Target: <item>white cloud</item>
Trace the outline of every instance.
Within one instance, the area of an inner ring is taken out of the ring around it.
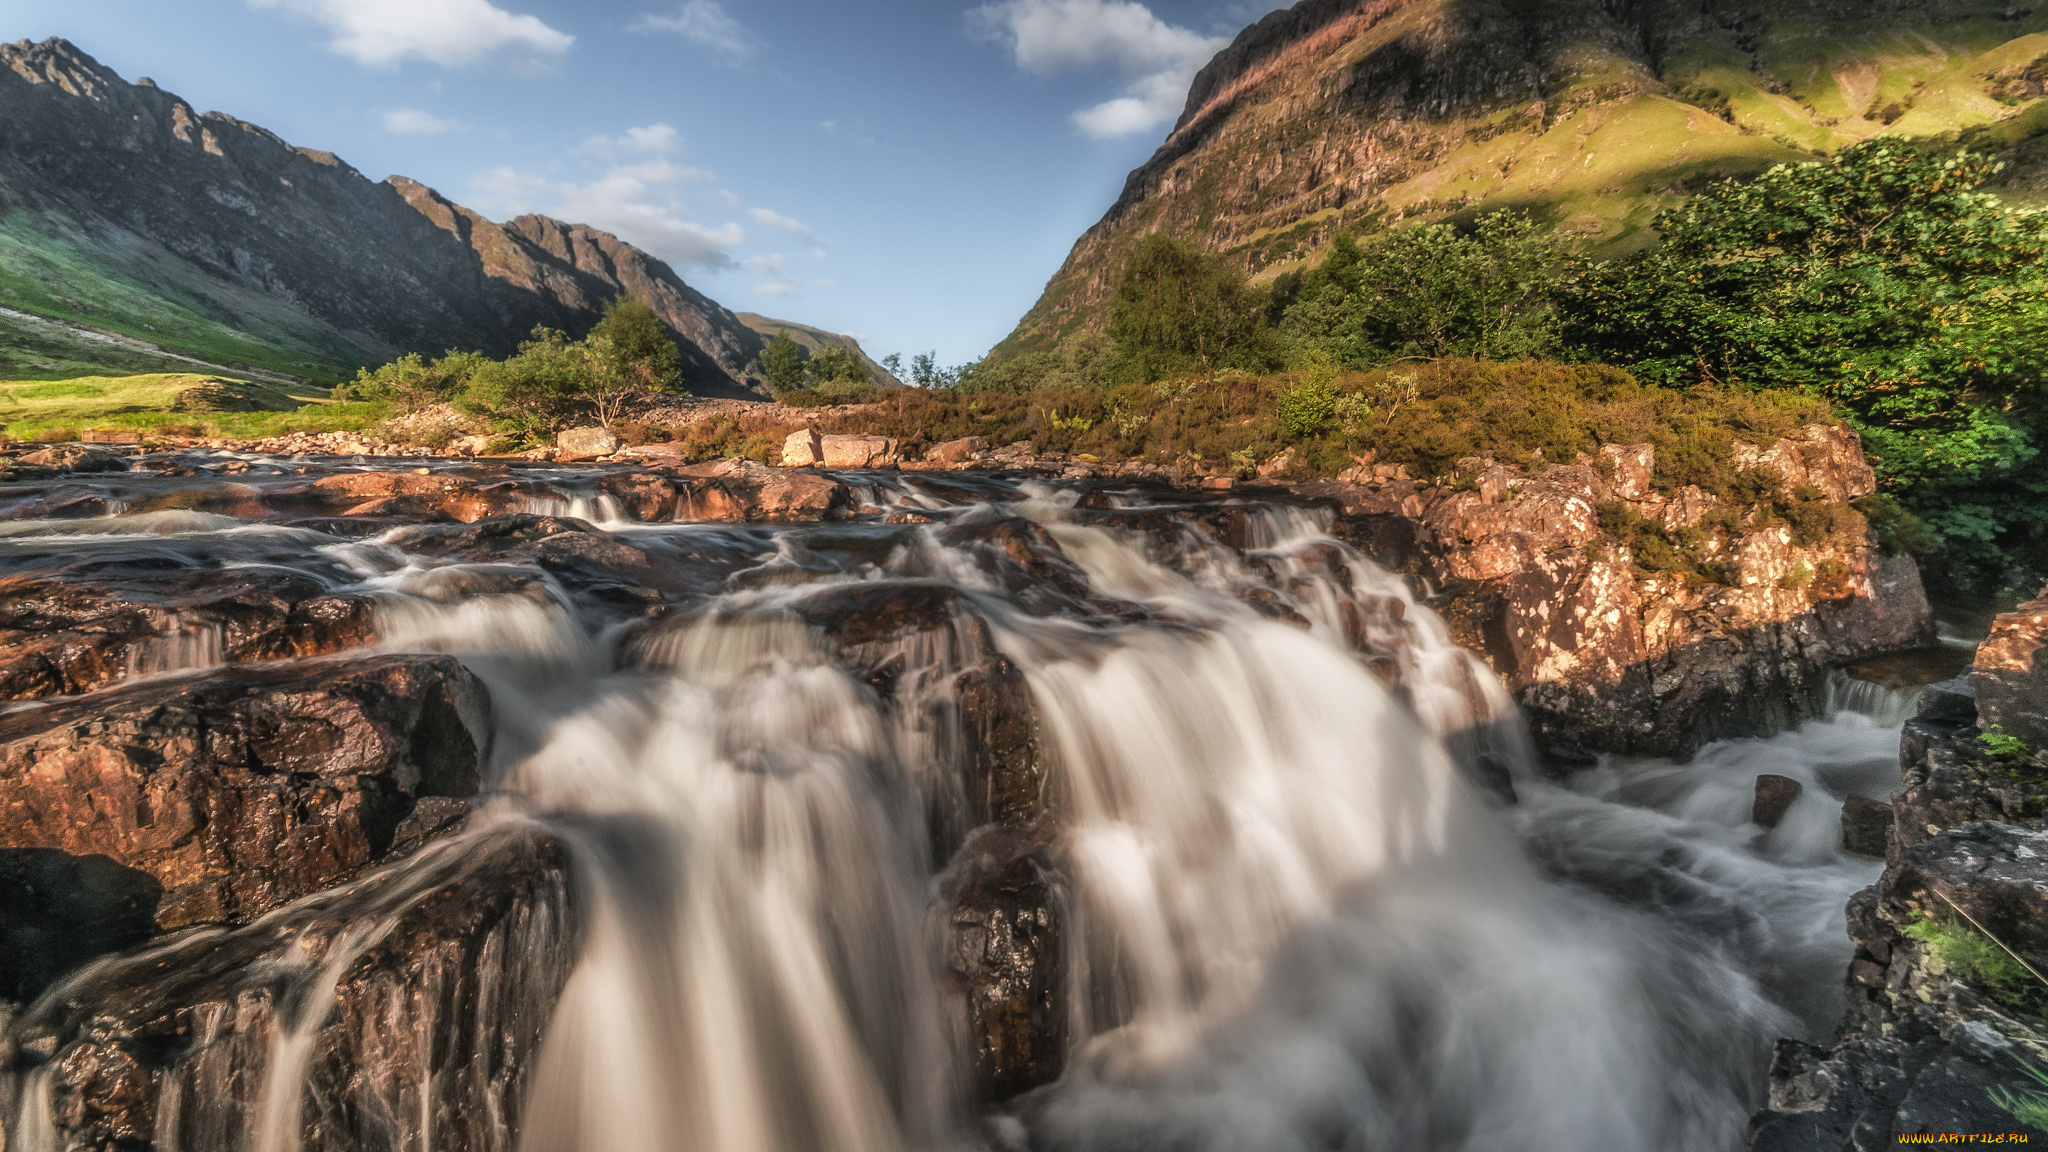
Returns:
[[[1192,76],[1229,41],[1226,37],[1206,36],[1161,20],[1146,5],[1128,0],[997,0],[968,12],[970,31],[982,38],[1007,45],[1019,67],[1046,77],[1069,71],[1112,69],[1132,78],[1123,95],[1073,114],[1074,123],[1090,136],[1105,138],[1145,131],[1173,119],[1181,109]]]
[[[750,209],[750,215],[760,224],[802,239],[814,241],[816,238],[811,228],[799,221],[766,208],[757,208]]]
[[[823,247],[818,247],[813,249],[811,254],[814,260],[822,261],[827,259],[828,253]]]
[[[391,67],[410,57],[448,66],[472,65],[504,50],[557,56],[570,48],[575,38],[553,28],[534,16],[510,13],[485,0],[249,0],[251,7],[280,10],[318,22],[334,34],[330,49],[369,67]]]
[[[804,288],[829,288],[836,287],[836,283],[830,279],[821,278],[806,281],[794,279],[775,279],[754,286],[753,291],[760,294],[780,298],[800,296]]]
[[[395,109],[382,114],[381,118],[385,130],[396,134],[415,135],[434,135],[467,127],[459,121],[437,117],[429,113],[414,109]]]
[[[785,262],[781,254],[772,254],[751,257],[741,262],[744,267],[763,276],[778,277],[783,273]]]
[[[664,123],[650,125],[628,128],[619,138],[597,135],[585,139],[573,151],[578,154],[612,158],[625,154],[666,155],[681,150],[680,136],[673,127]]]
[[[676,34],[733,62],[745,59],[755,51],[757,41],[753,35],[713,0],[685,0],[672,15],[646,14],[629,26],[629,30],[642,33],[667,33]]]
[[[506,167],[489,170],[473,181],[479,207],[505,217],[533,211],[608,231],[680,268],[724,269],[738,266],[733,251],[746,242],[747,232],[735,221],[712,227],[694,221],[682,193],[687,187],[713,178],[710,173],[658,158],[610,166],[588,182],[558,181]]]

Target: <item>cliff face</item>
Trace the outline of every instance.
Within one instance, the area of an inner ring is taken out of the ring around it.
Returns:
[[[1847,977],[1848,1005],[1831,1047],[1780,1040],[1773,1063],[1768,1104],[1751,1122],[1751,1147],[1756,1152],[1810,1152],[1897,1147],[1897,1137],[1919,1133],[2002,1132],[2040,1135],[2002,1105],[1998,1093],[2033,1087],[2023,1070],[2048,1055],[2048,999],[2034,974],[2048,970],[2048,834],[2042,831],[2047,788],[2048,692],[2048,594],[1998,618],[1968,674],[1925,689],[1901,742],[1902,781],[1887,805],[1864,804],[1881,815],[1886,868],[1877,883],[1852,897],[1846,918],[1857,949]],[[2017,747],[1980,739],[1989,733],[2022,741]]]
[[[537,323],[582,332],[601,315],[603,303],[623,290],[649,302],[683,341],[691,386],[700,391],[730,389],[751,371],[762,341],[730,312],[685,285],[666,264],[606,233],[533,215],[499,226],[403,177],[375,183],[330,154],[293,146],[254,124],[192,107],[147,80],[130,85],[67,42],[0,44],[0,256],[8,293],[30,308],[178,346],[221,336],[300,353],[315,364],[374,361],[405,350],[434,354],[451,347],[506,352]]]
[[[1132,173],[1119,200],[1082,239],[1001,351],[1028,351],[1096,323],[1125,244],[1161,229],[1229,255],[1253,273],[1275,273],[1317,255],[1336,231],[1378,218],[1431,217],[1498,208],[1524,208],[1608,253],[1646,244],[1655,212],[1712,179],[1806,158],[1885,131],[1921,136],[1962,133],[2013,153],[2012,189],[2032,196],[2040,90],[2035,61],[2048,53],[2048,12],[1969,0],[1789,1],[1770,7],[1703,0],[1305,0],[1246,29],[1195,78],[1180,121],[1152,159]]]

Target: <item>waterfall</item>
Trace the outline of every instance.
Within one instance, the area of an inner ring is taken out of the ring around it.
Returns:
[[[1844,954],[1839,901],[1870,872],[1818,836],[1843,793],[1882,783],[1873,758],[1890,718],[1849,712],[1778,739],[1716,745],[1690,765],[1610,761],[1563,786],[1536,772],[1509,697],[1408,585],[1332,535],[1326,511],[1254,504],[1184,506],[1135,493],[1079,507],[1075,490],[1030,484],[1004,506],[877,479],[863,499],[930,522],[789,527],[607,524],[665,564],[717,565],[718,592],[686,601],[663,620],[625,613],[530,559],[448,558],[404,528],[366,542],[272,531],[263,557],[377,601],[384,649],[455,654],[489,686],[495,712],[485,801],[468,829],[358,883],[294,903],[243,929],[204,929],[77,972],[27,1014],[44,1027],[98,989],[141,987],[149,970],[246,991],[210,1009],[163,1077],[154,1147],[289,1152],[318,1148],[881,1152],[985,1145],[1064,1148],[1728,1149],[1753,1106],[1769,1041],[1817,1019]],[[976,830],[1008,820],[1060,863],[1058,953],[1066,1074],[1006,1104],[979,1101],[940,908]],[[458,993],[363,992],[431,901],[476,900],[497,872],[547,855],[565,863],[532,869],[532,897],[475,949],[426,962],[417,978],[489,1001],[457,1030]],[[1037,743],[1030,787],[991,800],[966,691],[1013,675]],[[47,1064],[9,1082],[11,1152],[62,1148]],[[1781,768],[1811,788],[1773,832],[1747,825],[1747,780]],[[184,520],[176,548],[248,550],[248,527]]]

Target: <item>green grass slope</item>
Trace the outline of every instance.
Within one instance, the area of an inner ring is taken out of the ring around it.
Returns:
[[[1085,234],[996,356],[1052,347],[1077,330],[1097,327],[1124,253],[1137,237],[1161,230],[1196,240],[1263,280],[1318,259],[1336,232],[1418,220],[1465,219],[1491,209],[1520,209],[1571,234],[1595,255],[1620,255],[1654,243],[1653,216],[1714,179],[1752,175],[1774,164],[1812,159],[1882,133],[1999,152],[2011,164],[2000,191],[2020,204],[2048,204],[2048,9],[1954,0],[1879,5],[1783,0],[1767,13],[1661,0],[1621,6],[1586,0],[1553,0],[1528,11],[1486,0],[1417,0],[1389,7],[1309,0],[1288,16],[1319,6],[1323,22],[1254,52],[1235,45],[1198,82],[1183,121],[1102,222]]]
[[[330,384],[345,378],[364,362],[364,353],[329,326],[295,309],[288,301],[246,289],[208,275],[203,268],[116,230],[87,229],[60,215],[17,207],[0,217],[0,307],[117,333],[213,364],[231,368],[244,366]],[[108,343],[27,332],[20,322],[0,329],[0,355],[9,374],[64,376],[82,366],[115,373],[169,364],[148,362],[147,354]]]
[[[356,430],[370,426],[386,414],[379,404],[333,404],[320,397],[270,385],[188,373],[156,373],[124,376],[87,376],[70,379],[0,381],[0,433],[13,440],[68,439],[87,428],[260,438],[292,431]]]

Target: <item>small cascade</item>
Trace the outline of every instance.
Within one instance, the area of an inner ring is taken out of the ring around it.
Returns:
[[[633,522],[616,499],[609,494],[585,495],[578,494],[566,497],[554,496],[529,496],[520,501],[517,510],[522,513],[535,515],[579,519],[610,527]]]
[[[173,613],[157,637],[128,651],[128,675],[135,676],[189,671],[221,666],[224,662],[222,625],[211,621],[184,622]]]
[[[358,540],[196,521],[136,523],[119,548],[184,548],[183,532],[374,605],[379,650],[454,655],[490,690],[484,790],[464,824],[397,863],[234,928],[202,928],[74,972],[6,1031],[27,1060],[0,1085],[10,1152],[52,1152],[78,1141],[75,1069],[134,1065],[155,1096],[88,1135],[157,1151],[880,1152],[977,1146],[985,1137],[1031,1149],[1304,1148],[1727,1150],[1754,1104],[1769,1040],[1823,1018],[1842,956],[1840,902],[1872,869],[1819,839],[1845,793],[1884,786],[1878,747],[1899,703],[1844,679],[1828,719],[1771,740],[1716,744],[1687,765],[1613,759],[1560,785],[1537,774],[1511,699],[1409,585],[1334,535],[1327,511],[1236,500],[1201,505],[1037,483],[954,492],[908,474],[868,482],[860,501],[915,517],[805,526],[654,524],[541,544],[426,524]],[[1747,824],[1746,796],[1760,770],[1808,785],[1778,829]],[[205,667],[221,648],[177,624],[134,670]],[[533,500],[528,511],[623,529],[617,503],[598,496]],[[1042,1040],[1022,1097],[994,1099],[988,1065]],[[660,595],[620,589],[634,556],[659,570]],[[52,546],[9,532],[0,549]],[[1010,984],[972,982],[991,963]]]

